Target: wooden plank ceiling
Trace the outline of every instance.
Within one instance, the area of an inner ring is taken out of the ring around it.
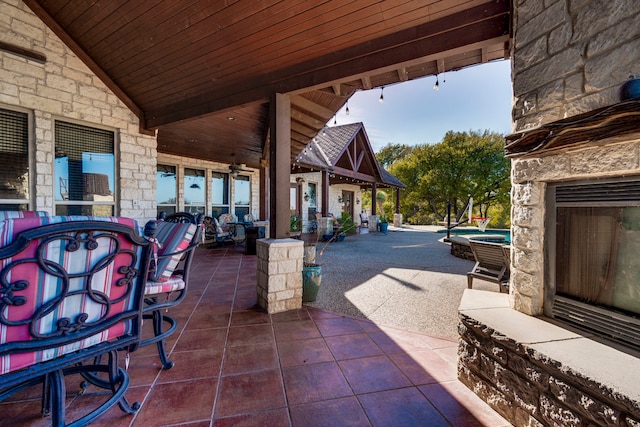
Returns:
[[[275,92],[292,94],[292,156],[296,155],[357,90],[366,90],[448,71],[510,56],[511,2],[507,0],[319,0],[315,1],[279,0],[244,1],[236,0],[113,0],[23,0],[140,118],[144,130],[158,130],[158,151],[231,163],[235,161],[258,168],[268,140],[268,98]]]

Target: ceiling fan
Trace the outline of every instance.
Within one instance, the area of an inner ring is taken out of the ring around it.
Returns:
[[[231,154],[234,159],[233,164],[229,165],[230,175],[235,179],[238,175],[239,172],[250,172],[252,171],[246,170],[245,171],[246,164],[242,163],[243,164],[236,164],[235,161],[235,154]]]

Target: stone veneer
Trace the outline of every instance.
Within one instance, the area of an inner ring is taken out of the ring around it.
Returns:
[[[517,426],[640,426],[640,389],[637,383],[640,370],[640,359],[535,317],[526,315],[510,308],[507,294],[466,289],[460,305],[460,332],[458,378],[505,418]]]
[[[35,198],[31,209],[54,213],[54,120],[68,120],[88,126],[94,126],[115,131],[116,136],[117,168],[119,175],[116,185],[118,193],[116,208],[119,215],[141,219],[156,218],[155,197],[149,198],[150,191],[155,195],[156,177],[156,137],[139,133],[139,120],[71,50],[20,0],[1,0],[0,32],[4,42],[46,55],[45,63],[36,62],[11,53],[0,51],[0,107],[30,113],[34,127],[31,150],[35,150],[33,176],[36,181],[29,184]]]
[[[516,0],[514,6],[514,44],[512,65],[514,100],[513,113],[514,131],[524,131],[548,123],[617,103],[619,86],[634,72],[640,74],[640,41],[637,30],[640,26],[640,10],[637,0],[544,0]],[[593,146],[564,152],[553,156],[538,156],[534,154],[512,159],[512,268],[513,308],[531,315],[542,315],[544,290],[543,273],[543,227],[545,211],[544,200],[546,182],[593,176],[607,176],[640,173],[638,157],[640,139],[629,138],[623,143],[619,140],[601,141]]]
[[[257,254],[257,293],[258,305],[269,313],[273,313],[302,308],[302,276],[304,249],[302,240],[290,239],[259,239],[256,246]]]

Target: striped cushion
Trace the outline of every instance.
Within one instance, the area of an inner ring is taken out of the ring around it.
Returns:
[[[184,253],[179,253],[171,256],[174,252],[179,252],[185,249],[191,244],[197,229],[197,225],[189,223],[177,223],[160,221],[158,223],[155,237],[161,245],[158,249],[158,257],[157,264],[153,270],[149,274],[149,280],[157,282],[161,282],[169,280]]]
[[[0,297],[23,296],[26,302],[22,305],[6,305],[2,313],[9,320],[21,320],[30,318],[36,308],[55,299],[64,282],[57,274],[46,273],[32,261],[20,262],[34,257],[40,241],[33,241],[25,249],[11,257],[0,260],[0,272],[10,265],[7,280],[10,284],[22,280],[29,284],[25,289],[16,291],[12,295],[0,293]],[[118,238],[120,249],[113,262],[102,268],[96,268],[91,280],[91,288],[107,295],[111,301],[109,316],[133,308],[135,303],[132,292],[120,301],[114,301],[126,295],[127,286],[111,286],[126,275],[119,269],[132,263],[131,254],[123,251],[133,251],[136,255],[135,268],[139,267],[141,248],[122,238]],[[120,322],[108,329],[79,341],[56,348],[35,352],[0,355],[0,374],[10,372],[125,335],[131,331],[131,322]],[[68,274],[85,272],[98,265],[114,252],[116,241],[105,237],[96,239],[97,249],[89,250],[83,245],[73,252],[65,251],[61,240],[56,239],[49,243],[41,254],[53,265],[57,265]],[[56,309],[37,322],[37,332],[45,336],[58,330],[59,319],[70,318],[74,323],[79,313],[87,313],[87,322],[94,321],[105,315],[105,305],[94,302],[83,293],[65,297]],[[92,220],[113,222],[127,225],[137,230],[137,223],[134,219],[114,217],[73,217],[51,216],[2,220],[0,234],[0,245],[4,246],[12,242],[20,232],[43,225],[78,220]],[[0,325],[0,354],[4,343],[33,339],[28,331],[29,323],[16,326]],[[71,278],[68,282],[70,291],[82,289],[85,283],[82,278]]]
[[[20,218],[29,218],[46,216],[49,214],[44,211],[12,211],[0,210],[0,220]]]
[[[163,282],[159,282],[148,280],[145,287],[145,294],[146,296],[172,292],[182,290],[186,287],[186,285],[181,275],[172,275],[168,280]]]

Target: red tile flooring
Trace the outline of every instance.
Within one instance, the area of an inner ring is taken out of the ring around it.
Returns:
[[[160,370],[154,346],[145,347],[132,354],[129,370],[131,382],[127,395],[130,401],[139,401],[143,405],[136,415],[125,415],[116,406],[93,423],[97,426],[162,426],[166,425],[219,426],[505,426],[509,424],[456,379],[457,341],[377,325],[370,322],[308,307],[293,311],[270,315],[255,309],[256,257],[244,255],[237,249],[211,249],[199,248],[196,253],[187,298],[171,312],[179,322],[179,329],[167,343],[176,366],[169,370]],[[0,425],[23,426],[48,425],[48,419],[39,418],[38,388],[0,405]],[[91,388],[82,395],[69,397],[68,411],[72,414],[85,410],[91,400],[102,396]],[[77,390],[77,384],[69,384],[70,391]]]

